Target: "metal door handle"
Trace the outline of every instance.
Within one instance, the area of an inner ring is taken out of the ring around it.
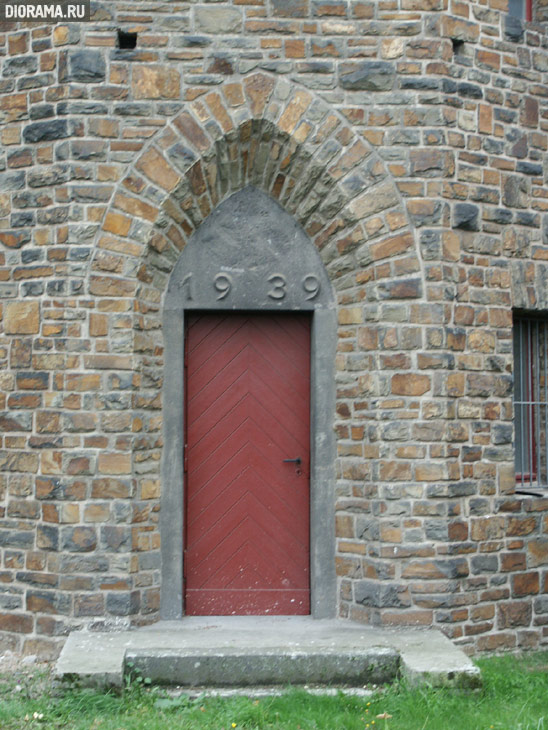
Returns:
[[[300,465],[302,462],[301,458],[299,457],[292,459],[284,459],[283,462],[286,463],[294,463],[298,465]]]

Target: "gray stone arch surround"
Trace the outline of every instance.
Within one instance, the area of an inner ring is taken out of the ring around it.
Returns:
[[[165,619],[181,618],[183,612],[184,440],[184,354],[185,312],[189,310],[232,311],[309,311],[312,315],[311,374],[311,468],[310,483],[311,525],[311,614],[318,619],[336,615],[335,532],[335,463],[336,449],[333,422],[335,407],[335,359],[337,323],[336,301],[328,275],[317,251],[302,228],[277,202],[252,185],[234,194],[219,205],[194,234],[180,256],[171,275],[165,298],[163,317],[165,364],[163,397],[164,441],[160,527],[162,544],[161,616]]]

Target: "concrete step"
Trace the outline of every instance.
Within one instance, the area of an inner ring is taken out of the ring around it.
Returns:
[[[480,684],[479,671],[466,655],[437,630],[386,630],[338,620],[315,620],[310,617],[261,617],[187,617],[180,621],[163,622],[141,629],[113,633],[73,632],[69,637],[57,663],[56,672],[58,680],[77,679],[84,686],[121,686],[127,671],[136,669],[155,683],[191,687],[248,687],[266,685],[342,685],[360,687],[393,681],[399,673],[416,683],[427,681],[432,684],[472,687]]]

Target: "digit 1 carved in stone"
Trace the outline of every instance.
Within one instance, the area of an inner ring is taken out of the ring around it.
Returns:
[[[220,273],[216,275],[214,282],[214,287],[218,293],[217,300],[221,300],[227,297],[231,290],[232,286],[232,280],[230,276],[226,274]]]
[[[268,282],[272,283],[272,288],[268,292],[268,296],[273,299],[280,300],[286,297],[286,281],[284,277],[280,274],[273,274],[268,278]]]
[[[185,298],[188,302],[193,300],[192,291],[192,278],[193,274],[189,273],[183,278],[179,284],[179,288],[183,291]]]
[[[321,287],[319,279],[314,275],[310,274],[303,278],[302,283],[304,291],[309,295],[305,297],[308,300],[314,299],[319,293]]]

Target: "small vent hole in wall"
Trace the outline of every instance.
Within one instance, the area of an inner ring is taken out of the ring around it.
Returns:
[[[135,49],[137,42],[137,32],[128,32],[118,29],[117,32],[118,47],[121,49]]]
[[[453,55],[456,56],[463,56],[465,53],[465,41],[458,39],[452,39]]]

